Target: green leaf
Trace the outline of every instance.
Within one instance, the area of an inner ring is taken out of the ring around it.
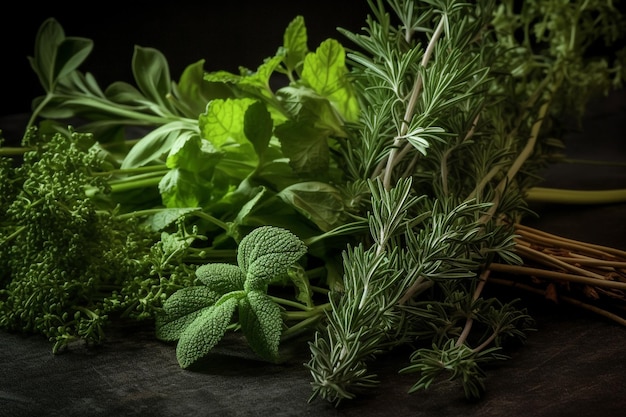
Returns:
[[[247,142],[244,130],[244,122],[245,114],[249,106],[256,101],[249,98],[241,98],[239,99],[216,99],[211,101],[208,106],[206,113],[200,115],[199,122],[202,137],[210,141],[215,147],[220,148],[227,144],[241,144]]]
[[[54,72],[56,56],[58,46],[65,38],[64,30],[55,18],[50,18],[45,20],[39,28],[36,38],[34,56],[28,58],[32,68],[37,74],[42,85],[47,92],[51,91],[55,82]]]
[[[123,160],[121,168],[123,169],[139,167],[160,159],[170,152],[171,147],[182,135],[187,136],[197,135],[197,133],[190,129],[189,124],[181,121],[172,121],[155,129],[147,134],[132,147]]]
[[[156,337],[165,341],[174,341],[179,339],[181,334],[206,308],[210,307],[219,299],[220,295],[206,286],[192,286],[179,289],[175,292],[164,302],[162,311],[155,316]]]
[[[298,264],[294,264],[288,271],[288,275],[295,288],[296,292],[296,299],[308,307],[313,307],[314,303],[312,298],[313,294],[313,291],[311,287],[310,282],[303,267]]]
[[[66,76],[78,68],[85,60],[91,52],[93,48],[93,41],[87,38],[73,37],[66,37],[63,29],[56,19],[48,18],[40,27],[36,36],[34,57],[28,57],[31,66],[38,76],[43,88],[48,92],[52,91],[58,80]]]
[[[235,291],[243,290],[244,286],[245,274],[238,266],[224,263],[210,263],[198,267],[196,270],[196,276],[202,283],[213,291],[222,295]]]
[[[77,69],[85,60],[91,52],[93,48],[93,41],[89,39],[77,37],[68,37],[58,46],[57,54],[55,62],[54,75],[56,79],[60,79]]]
[[[148,217],[145,222],[146,227],[152,231],[159,231],[163,230],[173,224],[179,219],[183,217],[192,212],[200,210],[199,208],[191,207],[185,208],[166,208],[161,210],[157,213],[153,215]]]
[[[284,33],[283,38],[283,46],[287,51],[285,61],[288,71],[294,71],[301,65],[309,51],[307,43],[307,32],[303,16],[296,16],[289,24]]]
[[[165,109],[171,109],[171,103],[168,102],[167,97],[171,92],[172,82],[167,61],[164,55],[156,49],[147,47],[135,46],[132,62],[132,69],[135,81],[139,89],[147,98]]]
[[[179,168],[190,172],[199,173],[203,173],[208,178],[210,178],[216,166],[223,157],[223,152],[217,151],[209,141],[200,138],[200,136],[194,133],[189,133],[180,136],[172,145],[168,156],[166,160],[166,166],[169,168]]]
[[[257,101],[249,105],[245,112],[244,119],[244,132],[245,136],[253,145],[257,155],[261,158],[269,144],[272,135],[273,127],[273,122],[270,114],[263,103]]]
[[[337,111],[326,97],[321,96],[309,88],[302,86],[295,87],[291,86],[286,86],[277,91],[277,97],[279,97],[282,105],[295,120],[308,123],[322,131],[328,136],[346,137],[347,135],[344,129],[344,123]]]
[[[294,234],[288,230],[273,226],[263,226],[255,229],[243,238],[239,245],[237,257],[238,265],[246,274],[245,290],[252,290],[265,289],[271,281],[286,274],[290,266],[299,260],[307,251],[305,244]]]
[[[210,198],[219,198],[219,195],[212,192],[214,188],[210,177],[206,177],[200,174],[179,168],[174,168],[167,172],[160,181],[158,187],[161,194],[163,204],[168,208],[187,207],[202,207],[210,202]]]
[[[128,83],[121,81],[115,81],[108,86],[105,91],[105,95],[110,101],[121,104],[131,105],[136,108],[142,104],[146,107],[145,103],[146,99],[136,87]]]
[[[262,99],[273,100],[273,93],[270,84],[270,79],[272,75],[280,65],[284,59],[282,55],[278,54],[265,60],[254,72],[244,68],[240,68],[240,73],[239,75],[224,71],[207,72],[204,76],[205,81],[213,82],[231,84],[246,94]]]
[[[284,155],[289,158],[289,163],[293,170],[302,175],[307,175],[311,176],[322,175],[328,172],[330,157],[330,153],[327,141],[328,137],[325,131],[318,129],[307,122],[303,121],[289,121],[276,127],[275,131],[275,135],[279,138]]]
[[[302,80],[309,86],[319,94],[329,99],[334,104],[345,119],[349,121],[357,121],[359,114],[359,108],[356,96],[351,85],[347,79],[348,70],[345,64],[345,51],[342,45],[337,41],[333,39],[328,39],[321,43],[314,53],[310,53],[306,56],[302,73]]]
[[[272,90],[270,86],[270,78],[282,62],[284,58],[278,54],[275,56],[265,59],[263,63],[257,68],[256,72],[250,73],[246,70],[242,68],[241,71],[243,75],[240,79],[237,85],[245,91],[249,92],[256,96],[267,98],[271,100],[273,96]]]
[[[239,299],[239,320],[242,330],[248,341],[250,346],[261,358],[271,361],[276,361],[278,358],[278,351],[282,329],[282,319],[279,306],[268,296],[264,293],[260,291],[250,291],[245,298]]]
[[[283,189],[277,196],[287,203],[294,207],[295,209],[317,225],[321,231],[327,232],[342,224],[342,218],[345,212],[345,208],[341,193],[334,187],[326,183],[314,181],[296,183]]]
[[[176,349],[176,353],[179,364],[182,368],[188,368],[205,356],[216,346],[223,337],[232,319],[233,314],[238,302],[238,298],[232,297],[212,307],[202,310],[201,314],[190,323],[181,334]]]
[[[190,65],[185,68],[178,83],[173,85],[173,92],[183,108],[184,106],[186,117],[196,118],[202,113],[206,111],[206,107],[211,100],[218,98],[223,99],[228,98],[231,94],[229,89],[222,83],[209,82],[204,80],[204,66],[205,60],[203,59]]]

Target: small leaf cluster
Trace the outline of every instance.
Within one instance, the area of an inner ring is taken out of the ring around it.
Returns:
[[[167,299],[163,306],[163,312],[157,316],[157,338],[166,341],[177,341],[176,354],[181,368],[188,368],[211,352],[229,328],[240,327],[254,352],[265,360],[278,361],[278,350],[283,328],[281,308],[267,293],[269,284],[285,278],[290,267],[306,253],[307,248],[299,238],[288,230],[272,226],[262,226],[247,234],[238,245],[237,265],[222,263],[208,263],[197,268],[196,275],[199,284],[179,289]]]

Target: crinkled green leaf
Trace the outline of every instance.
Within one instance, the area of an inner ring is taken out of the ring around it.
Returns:
[[[357,99],[352,86],[347,79],[348,70],[345,64],[345,51],[342,45],[337,41],[333,39],[328,39],[321,43],[314,53],[310,53],[305,57],[304,66],[302,73],[302,80],[309,86],[321,95],[328,98],[337,108],[345,119],[349,121],[357,121],[359,114],[359,108]]]
[[[243,290],[244,286],[245,275],[241,269],[235,265],[223,263],[209,263],[198,267],[195,273],[200,282],[212,290],[222,295],[234,291]]]
[[[238,297],[231,297],[224,301],[202,311],[185,329],[181,334],[176,349],[176,353],[179,364],[182,368],[188,368],[200,359],[206,356],[218,343],[223,338],[228,326],[231,322],[234,311],[238,303]]]
[[[278,193],[278,197],[292,206],[299,212],[312,221],[324,232],[329,231],[333,229],[342,223],[341,219],[345,212],[345,208],[341,194],[335,187],[325,183],[314,181],[296,183],[287,187]]]
[[[277,68],[282,62],[284,58],[279,54],[265,59],[263,63],[257,68],[256,72],[250,72],[242,67],[241,70],[242,76],[237,85],[241,88],[255,95],[271,99],[273,95],[270,85],[270,79]]]
[[[279,306],[268,296],[261,291],[249,291],[246,297],[239,300],[239,322],[243,332],[251,348],[262,358],[271,361],[276,361],[278,358],[278,351],[283,324]]]
[[[274,279],[287,273],[289,267],[303,256],[307,250],[306,245],[294,234],[286,229],[273,226],[262,226],[253,230],[243,238],[239,245],[237,257],[239,266],[246,274],[245,286],[246,290],[264,289]]]
[[[173,293],[163,304],[163,310],[155,316],[156,337],[165,341],[174,341],[179,339],[181,334],[189,325],[194,320],[207,308],[212,306],[219,299],[220,295],[206,286],[192,286],[182,288]]]

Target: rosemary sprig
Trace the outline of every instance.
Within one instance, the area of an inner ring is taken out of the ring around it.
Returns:
[[[378,384],[370,363],[375,356],[408,341],[418,346],[403,371],[421,374],[410,391],[429,388],[443,372],[460,381],[467,397],[479,397],[485,389],[483,363],[507,358],[501,351],[504,341],[512,338],[523,341],[534,323],[523,308],[481,295],[487,282],[502,282],[489,274],[504,269],[529,271],[523,261],[531,255],[518,236],[518,225],[528,211],[526,198],[540,180],[539,172],[551,159],[561,115],[569,108],[581,113],[590,96],[622,81],[618,63],[586,55],[593,41],[615,41],[619,16],[609,3],[598,1],[574,1],[565,6],[557,1],[499,2],[487,0],[477,2],[388,0],[373,1],[364,34],[341,31],[357,47],[347,55],[353,66],[351,75],[360,95],[362,114],[345,141],[340,142],[348,176],[355,185],[368,179],[372,198],[367,208],[371,235],[356,249],[347,249],[344,256],[344,290],[331,292],[332,302],[325,327],[320,329],[311,345],[311,359],[307,365],[313,377],[313,398],[321,397],[336,404]],[[552,256],[544,268],[562,267],[566,261]],[[581,273],[579,266],[569,266],[579,275],[598,281],[598,272]],[[546,258],[532,251],[533,258]]]

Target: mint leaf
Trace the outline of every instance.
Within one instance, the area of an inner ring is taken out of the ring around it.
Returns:
[[[244,114],[244,131],[245,137],[253,144],[256,154],[261,158],[269,144],[273,130],[273,121],[270,114],[263,103],[257,101],[249,105]]]
[[[278,358],[278,350],[282,329],[282,319],[279,306],[268,296],[261,291],[249,291],[246,297],[239,300],[239,321],[243,332],[250,346],[260,357],[270,361],[276,361]]]
[[[151,216],[148,217],[144,223],[147,228],[152,231],[160,231],[175,223],[179,219],[183,217],[192,212],[200,210],[199,208],[172,208],[168,209],[164,209]]]
[[[304,60],[304,65],[301,78],[305,83],[319,94],[327,98],[334,104],[345,119],[349,121],[357,121],[359,114],[359,108],[356,96],[351,85],[347,79],[348,70],[345,64],[345,51],[342,45],[337,41],[333,39],[328,39],[321,43],[314,53],[309,53]]]
[[[203,140],[196,133],[185,134],[181,135],[173,144],[166,160],[166,164],[168,168],[180,168],[191,172],[200,173],[204,173],[207,177],[211,176],[217,163],[222,159],[224,153],[217,150],[208,140]]]
[[[304,18],[301,16],[297,16],[288,25],[283,36],[283,45],[287,52],[284,61],[288,71],[290,72],[297,71],[302,62],[309,51],[307,44],[308,38]]]
[[[334,187],[326,183],[314,181],[296,183],[283,189],[277,196],[292,206],[299,212],[318,226],[320,230],[326,232],[331,230],[342,224],[342,218],[345,212],[345,208],[341,193]]]
[[[199,116],[199,123],[202,137],[210,141],[215,147],[220,148],[226,144],[236,143],[241,144],[247,141],[244,131],[244,120],[246,109],[256,100],[248,98],[240,98],[236,99],[216,99],[211,101],[207,108],[206,113]]]
[[[222,83],[209,82],[204,80],[204,66],[205,60],[202,59],[190,65],[185,68],[178,83],[173,85],[173,93],[179,101],[179,107],[183,108],[186,115],[190,118],[197,118],[199,114],[205,112],[208,103],[213,99],[219,98],[221,99],[228,98],[231,94],[228,88]]]
[[[275,128],[275,135],[279,138],[284,155],[289,158],[289,164],[294,171],[304,176],[315,176],[322,175],[328,172],[330,157],[330,153],[327,141],[328,137],[325,131],[318,129],[305,121],[288,121]]]

